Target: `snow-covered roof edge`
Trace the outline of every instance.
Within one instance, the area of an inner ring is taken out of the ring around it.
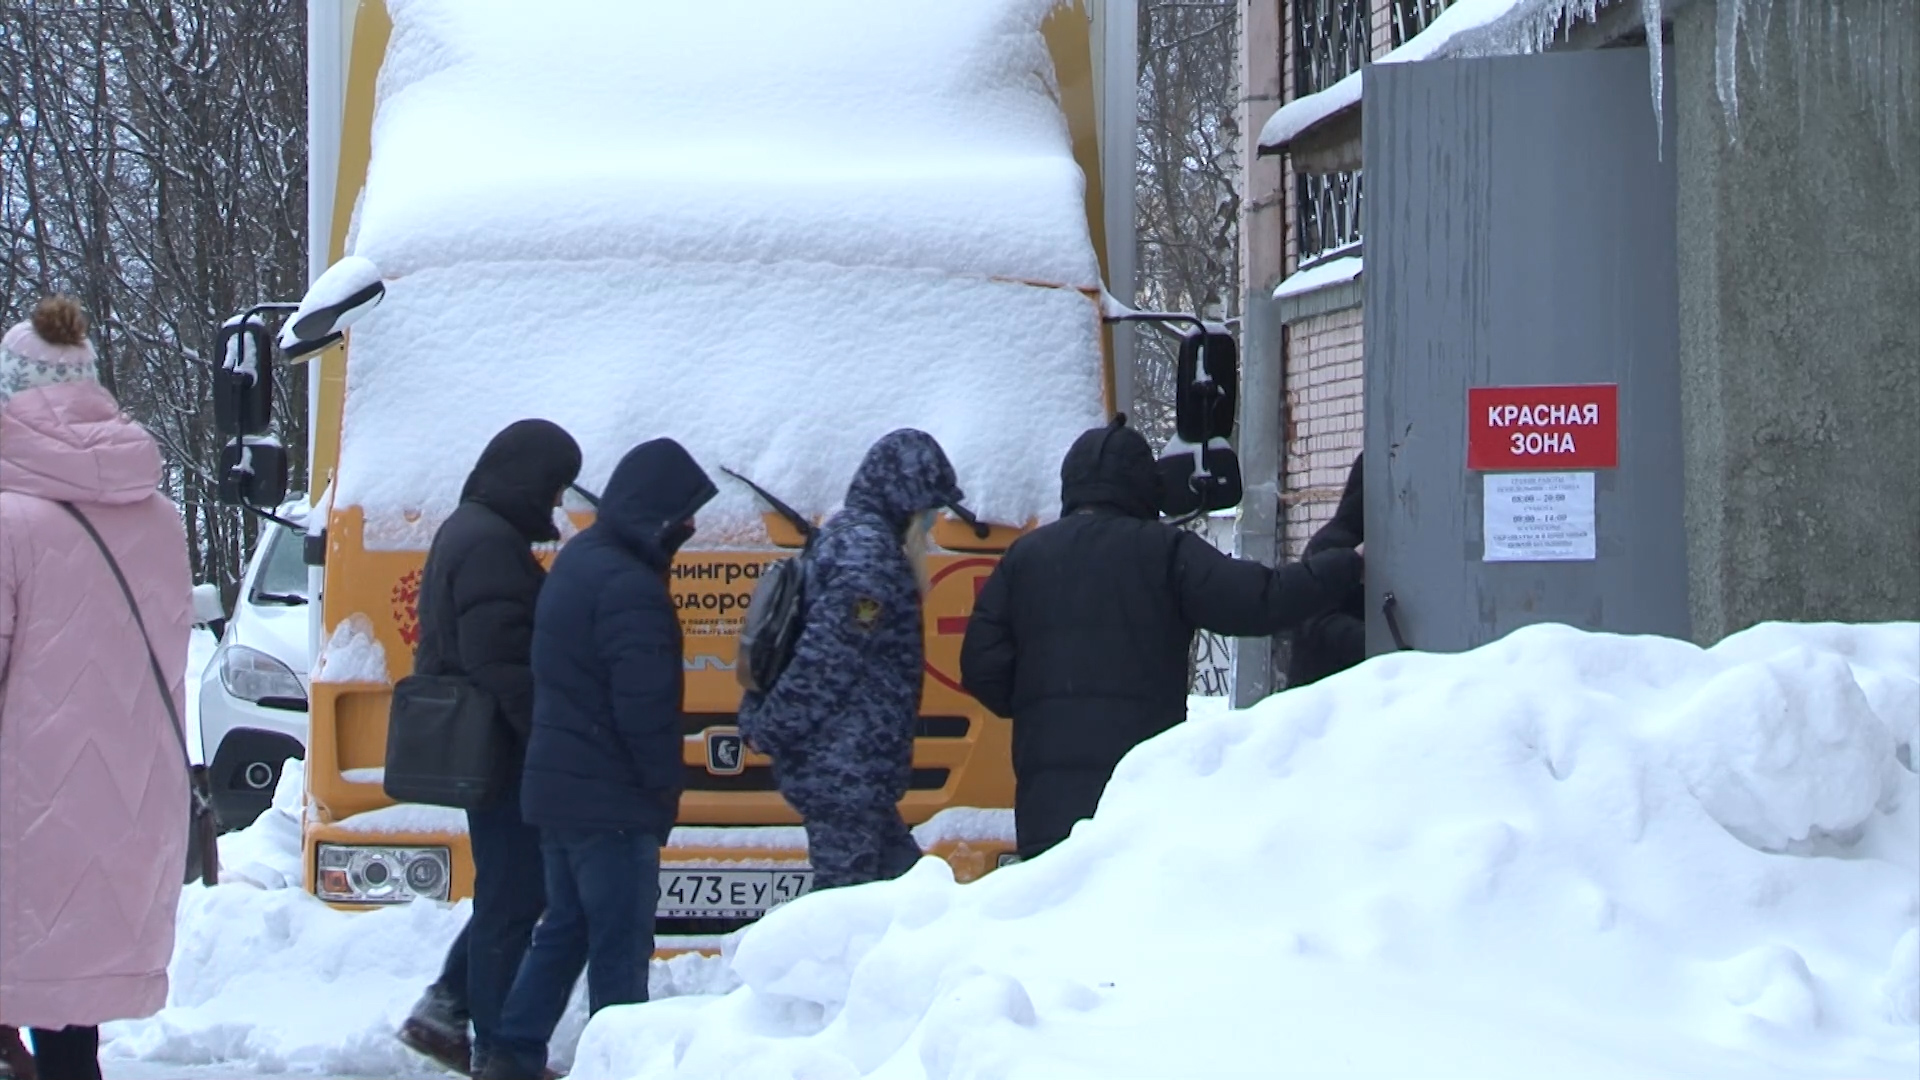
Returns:
[[[1278,300],[1301,295],[1323,288],[1352,281],[1360,277],[1363,271],[1363,256],[1354,255],[1331,260],[1295,273],[1283,280],[1274,290],[1271,298]]]
[[[1457,0],[1421,32],[1374,63],[1399,63],[1474,56],[1507,55],[1539,51],[1558,29],[1573,22],[1594,20],[1600,9],[1620,0]],[[1262,126],[1257,149],[1270,153],[1285,149],[1292,141],[1361,105],[1365,66],[1327,88],[1284,105]],[[1659,11],[1657,0],[1646,0],[1653,10]]]

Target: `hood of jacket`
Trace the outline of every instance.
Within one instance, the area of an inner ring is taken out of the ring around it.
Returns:
[[[1142,434],[1126,426],[1125,416],[1119,416],[1109,425],[1084,432],[1070,448],[1061,466],[1062,516],[1084,509],[1107,507],[1132,517],[1150,520],[1158,519],[1162,484],[1153,452]]]
[[[11,396],[0,409],[0,489],[50,500],[114,505],[134,503],[154,495],[160,482],[162,465],[157,443],[145,429],[124,415],[112,395],[97,383],[76,381],[30,390]]]
[[[673,439],[659,438],[636,446],[625,455],[614,470],[597,508],[596,525],[608,528],[621,544],[663,572],[682,543],[689,537],[681,526],[718,494],[716,486],[688,452]]]
[[[845,503],[847,508],[877,514],[903,536],[914,517],[924,512],[961,504],[964,498],[954,468],[936,440],[926,432],[902,428],[884,436],[870,448],[850,484]]]
[[[1311,555],[1323,550],[1344,548],[1349,549],[1359,546],[1364,540],[1363,455],[1357,455],[1351,467],[1340,501],[1332,518],[1311,537],[1304,553]]]
[[[545,420],[521,420],[507,426],[488,443],[462,489],[461,502],[477,502],[501,516],[533,544],[559,540],[559,531],[553,520],[554,505],[562,492],[577,479],[583,459],[577,442],[562,427]]]

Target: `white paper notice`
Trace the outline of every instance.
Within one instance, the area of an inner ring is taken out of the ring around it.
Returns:
[[[1592,561],[1596,556],[1594,473],[1588,472],[1561,473],[1490,473],[1484,475],[1483,528],[1485,562]]]

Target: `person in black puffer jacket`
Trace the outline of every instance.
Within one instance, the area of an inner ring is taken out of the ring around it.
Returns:
[[[487,1080],[538,1080],[545,1068],[549,1042],[584,966],[591,1010],[646,1001],[661,853],[675,822],[682,785],[683,636],[668,584],[674,554],[694,533],[696,513],[718,493],[706,474],[677,442],[660,438],[635,447],[616,467],[599,505],[597,520],[561,551],[540,602],[532,654],[537,693],[521,803],[526,818],[542,830],[549,904],[504,1007],[498,1044],[482,1075]]]
[[[464,486],[459,506],[437,530],[424,567],[418,609],[421,636],[415,650],[414,671],[426,674],[463,675],[498,701],[500,718],[518,738],[502,774],[517,778],[533,716],[534,688],[531,659],[536,604],[547,575],[531,548],[560,539],[553,514],[565,489],[576,480],[583,460],[577,442],[559,426],[542,419],[512,423],[488,443]],[[522,820],[517,784],[510,784],[492,804],[467,813],[475,874],[472,916],[450,949],[441,974],[399,1031],[403,1044],[461,1073],[482,1064],[492,1048],[501,1008],[545,904],[538,830]]]
[[[962,644],[962,685],[992,712],[1013,719],[1016,829],[1019,857],[1031,859],[1067,837],[1076,822],[1091,817],[1117,764],[1132,748],[1185,720],[1191,643],[1197,629],[1239,637],[1269,636],[1329,609],[1361,575],[1361,558],[1352,550],[1334,550],[1276,569],[1224,555],[1198,535],[1159,522],[1159,478],[1151,448],[1121,417],[1106,427],[1086,432],[1073,444],[1062,465],[1062,517],[1013,543],[980,592]]]
[[[1361,663],[1366,657],[1365,583],[1357,582],[1349,588],[1337,608],[1305,621],[1294,634],[1287,674],[1287,688],[1305,686]],[[1364,508],[1362,456],[1356,456],[1334,516],[1310,538],[1304,554],[1310,558],[1325,550],[1358,549],[1364,541]]]

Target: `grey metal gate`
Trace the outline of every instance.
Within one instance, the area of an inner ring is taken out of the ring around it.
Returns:
[[[1415,649],[1468,650],[1530,623],[1561,622],[1591,630],[1689,637],[1680,428],[1673,109],[1666,110],[1664,155],[1659,150],[1644,48],[1372,67],[1364,90],[1367,555],[1370,653],[1394,648],[1384,601],[1394,596],[1398,626]]]

